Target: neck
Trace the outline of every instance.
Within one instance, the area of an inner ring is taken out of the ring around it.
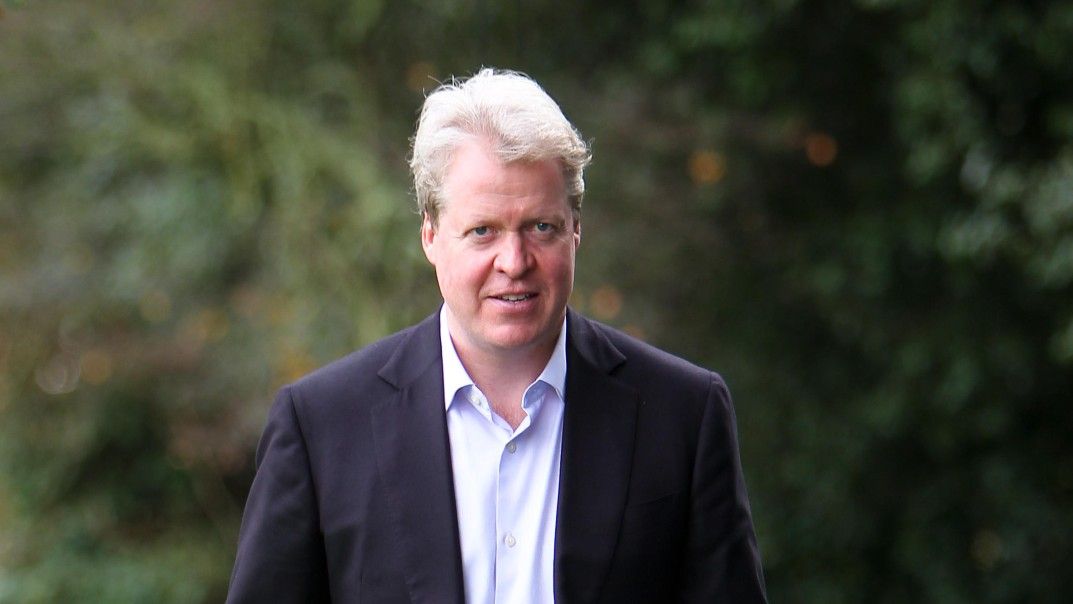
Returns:
[[[451,340],[460,361],[470,377],[488,400],[492,409],[516,430],[526,415],[522,407],[522,398],[526,389],[542,372],[548,363],[555,348],[558,338],[557,332],[555,338],[521,350],[484,349],[478,346],[473,346],[452,334]]]
[[[537,354],[521,355],[489,354],[485,351],[471,351],[464,353],[455,340],[456,350],[463,365],[477,386],[485,396],[494,412],[516,430],[526,416],[522,406],[522,401],[525,390],[541,373],[551,356],[551,349]],[[550,345],[554,348],[554,342]]]
[[[520,384],[523,390],[539,376],[548,362],[557,341],[553,341],[525,350],[504,351],[498,350],[485,350],[478,347],[469,347],[452,336],[452,341],[460,360],[468,373],[481,390],[486,392],[487,387],[504,386],[511,384]]]

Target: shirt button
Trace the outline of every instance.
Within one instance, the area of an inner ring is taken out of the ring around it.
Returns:
[[[506,447],[507,451],[512,454],[516,452],[517,448],[517,444],[516,443],[512,441],[512,442],[508,443]]]
[[[505,544],[512,549],[517,543],[516,538],[515,538],[512,533],[507,533],[504,540]]]

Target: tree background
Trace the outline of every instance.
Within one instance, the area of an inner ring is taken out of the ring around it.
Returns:
[[[1073,589],[1073,215],[1073,4],[1061,2],[934,0],[759,0],[607,2],[493,1],[269,0],[78,3],[40,0],[0,4],[0,602],[216,602],[224,598],[257,439],[274,389],[313,368],[427,315],[439,302],[432,274],[421,256],[405,161],[416,112],[435,81],[490,65],[524,70],[542,83],[593,145],[574,307],[724,374],[735,394],[744,461],[771,599],[776,602],[1062,602]]]

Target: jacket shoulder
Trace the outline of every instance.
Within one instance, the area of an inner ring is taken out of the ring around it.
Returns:
[[[612,372],[619,376],[643,375],[653,378],[664,378],[668,380],[692,382],[698,380],[707,385],[713,377],[722,382],[721,378],[714,372],[666,351],[615,328],[584,317],[579,317],[589,325],[591,330],[606,339],[625,358],[623,363]]]
[[[299,405],[314,403],[319,406],[342,400],[373,400],[365,395],[395,391],[397,386],[384,377],[384,369],[405,355],[406,350],[414,347],[414,337],[435,329],[437,324],[430,324],[430,319],[385,337],[315,370],[285,387]]]

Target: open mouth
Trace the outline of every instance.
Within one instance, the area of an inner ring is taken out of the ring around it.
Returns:
[[[496,299],[508,302],[521,302],[535,297],[535,294],[504,294],[506,295],[495,296]]]

